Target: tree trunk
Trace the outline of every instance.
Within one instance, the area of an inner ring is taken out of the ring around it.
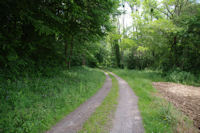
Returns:
[[[73,35],[71,40],[70,47],[70,51],[68,65],[68,69],[72,68],[71,67],[71,57],[73,53]]]
[[[86,65],[85,54],[82,54],[82,65],[85,66]]]
[[[117,67],[120,67],[120,54],[119,45],[116,39],[115,44],[115,49],[116,59]]]
[[[173,38],[173,41],[171,49],[172,55],[171,54],[173,61],[172,60],[173,66],[177,66],[177,62],[178,64],[177,59],[177,51],[176,50],[177,38],[175,35]]]
[[[65,54],[65,61],[67,67],[68,65],[68,43],[66,39],[65,46],[65,52],[64,50]]]
[[[176,47],[177,41],[177,37],[175,35],[174,40],[174,53],[175,59],[175,63],[177,63],[177,51]]]

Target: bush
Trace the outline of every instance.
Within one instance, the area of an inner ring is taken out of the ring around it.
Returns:
[[[174,69],[176,70],[172,70],[169,72],[164,73],[164,74],[166,77],[167,81],[175,82],[180,83],[187,84],[196,85],[200,84],[199,81],[198,77],[195,75],[189,72],[183,71],[182,71],[179,69]]]

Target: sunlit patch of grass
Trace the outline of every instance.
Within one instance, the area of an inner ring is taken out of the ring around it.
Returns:
[[[166,81],[166,80],[162,78],[161,73],[152,71],[143,71],[129,70],[111,69],[112,71],[122,78],[127,81],[138,97],[139,99],[138,106],[139,104],[139,109],[141,113],[143,121],[143,123],[146,133],[167,133],[180,132],[184,130],[179,131],[181,126],[185,131],[195,132],[193,133],[197,132],[196,131],[193,126],[191,121],[184,115],[173,107],[174,106],[165,100],[155,95],[157,93],[156,89],[152,87],[152,82],[159,81]]]
[[[112,125],[112,118],[114,115],[116,108],[118,96],[119,91],[118,84],[117,80],[113,76],[109,74],[109,75],[112,79],[112,87],[110,91],[106,97],[103,101],[102,103],[96,110],[88,120],[84,123],[83,128],[83,129],[78,132],[80,133],[105,133],[109,132],[110,129]]]

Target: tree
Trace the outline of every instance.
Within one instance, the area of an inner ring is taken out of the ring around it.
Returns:
[[[74,48],[77,48],[82,45],[86,46],[85,44],[91,41],[92,42],[97,41],[106,34],[106,32],[110,30],[110,16],[116,12],[118,5],[118,1],[108,0],[57,0],[21,1],[10,1],[9,0],[0,2],[1,11],[0,20],[1,25],[0,38],[1,49],[0,52],[0,67],[9,71],[18,72],[24,68],[37,68],[41,66],[53,65],[62,63],[64,58],[66,65],[70,68],[73,56]]]
[[[189,71],[195,73],[199,73],[197,67],[199,64],[198,58],[200,57],[199,52],[199,14],[199,4],[193,1],[183,0],[163,0],[160,2],[153,0],[145,0],[140,7],[141,9],[136,12],[132,12],[133,20],[133,29],[132,34],[127,35],[120,43],[121,53],[125,53],[124,55],[126,67],[130,68],[143,69],[146,67],[155,68],[159,68],[165,71],[169,71],[171,69],[179,69],[185,71]],[[135,5],[135,0],[129,0],[128,2],[132,10]]]

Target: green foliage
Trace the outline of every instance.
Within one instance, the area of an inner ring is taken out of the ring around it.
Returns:
[[[109,57],[103,56],[108,60],[111,62],[107,63],[106,62],[107,66],[112,67],[118,67],[118,68],[122,67],[121,59],[120,46],[120,40],[122,36],[119,32],[118,32],[116,27],[113,27],[112,32],[109,33],[106,39],[105,44],[106,46],[107,44],[107,52],[109,55]],[[113,18],[113,22],[116,22],[116,18]]]
[[[132,27],[128,27],[124,32],[120,33],[122,25],[117,24],[118,30],[114,29],[113,32],[119,31],[119,33],[111,36],[113,38],[117,38],[121,33],[121,37],[117,39],[119,44],[120,50],[120,65],[130,69],[146,69],[144,68],[160,69],[165,72],[169,71],[169,73],[175,69],[179,68],[182,71],[197,75],[200,72],[198,68],[200,64],[200,53],[199,49],[200,37],[200,25],[199,21],[200,17],[200,4],[194,1],[180,0],[163,0],[159,2],[155,0],[145,0],[139,4],[134,0],[127,0],[132,12],[133,22]],[[107,40],[109,41],[108,45],[113,45],[112,40]],[[111,57],[114,55],[111,48],[110,50]],[[111,61],[116,62],[116,58],[111,58]],[[142,9],[144,10],[137,10]]]
[[[5,132],[9,133],[16,132],[41,132],[47,129],[58,120],[73,110],[96,92],[103,82],[103,74],[95,70],[84,68],[74,68],[68,71],[63,69],[64,60],[68,67],[73,66],[90,65],[88,66],[96,67],[100,61],[98,57],[100,46],[97,42],[111,29],[110,15],[115,14],[118,7],[118,1],[108,0],[49,0],[29,1],[25,0],[21,1],[13,1],[8,0],[0,2],[0,82],[0,132]]]
[[[134,40],[127,38],[123,38],[121,42],[121,46],[123,49],[127,49],[132,47],[136,47],[137,45],[137,44]]]
[[[87,44],[94,45],[97,43],[91,44],[98,41],[111,29],[110,16],[117,11],[118,1],[108,0],[73,0],[71,1],[67,0],[41,1],[43,0],[36,1],[26,1],[0,1],[0,25],[1,23],[0,32],[0,68],[4,71],[8,71],[14,74],[19,75],[21,69],[26,70],[30,68],[33,69],[38,69],[42,67],[47,66],[63,64],[65,59],[66,64],[70,67],[70,65],[79,65],[81,64],[78,58],[84,57],[82,54],[75,54],[75,58],[73,52],[75,51],[87,49]],[[90,55],[94,56],[91,50],[85,55]],[[97,64],[98,61],[93,60]]]
[[[175,69],[177,70],[172,70],[169,72],[168,72],[162,74],[166,77],[167,80],[173,82],[186,84],[198,86],[200,85],[200,81],[198,76],[200,75],[195,75],[189,72],[182,71],[179,69]]]
[[[99,88],[103,85],[105,78],[104,74],[98,70],[85,67],[75,67],[70,70],[66,70],[62,68],[55,68],[56,70],[52,72],[52,75],[42,76],[39,72],[32,75],[27,75],[27,77],[19,77],[15,81],[9,80],[1,79],[0,90],[0,132],[9,133],[34,133],[43,132],[48,129],[58,121],[75,109],[82,103],[94,94],[96,93]],[[51,73],[52,69],[51,70],[47,73]]]

